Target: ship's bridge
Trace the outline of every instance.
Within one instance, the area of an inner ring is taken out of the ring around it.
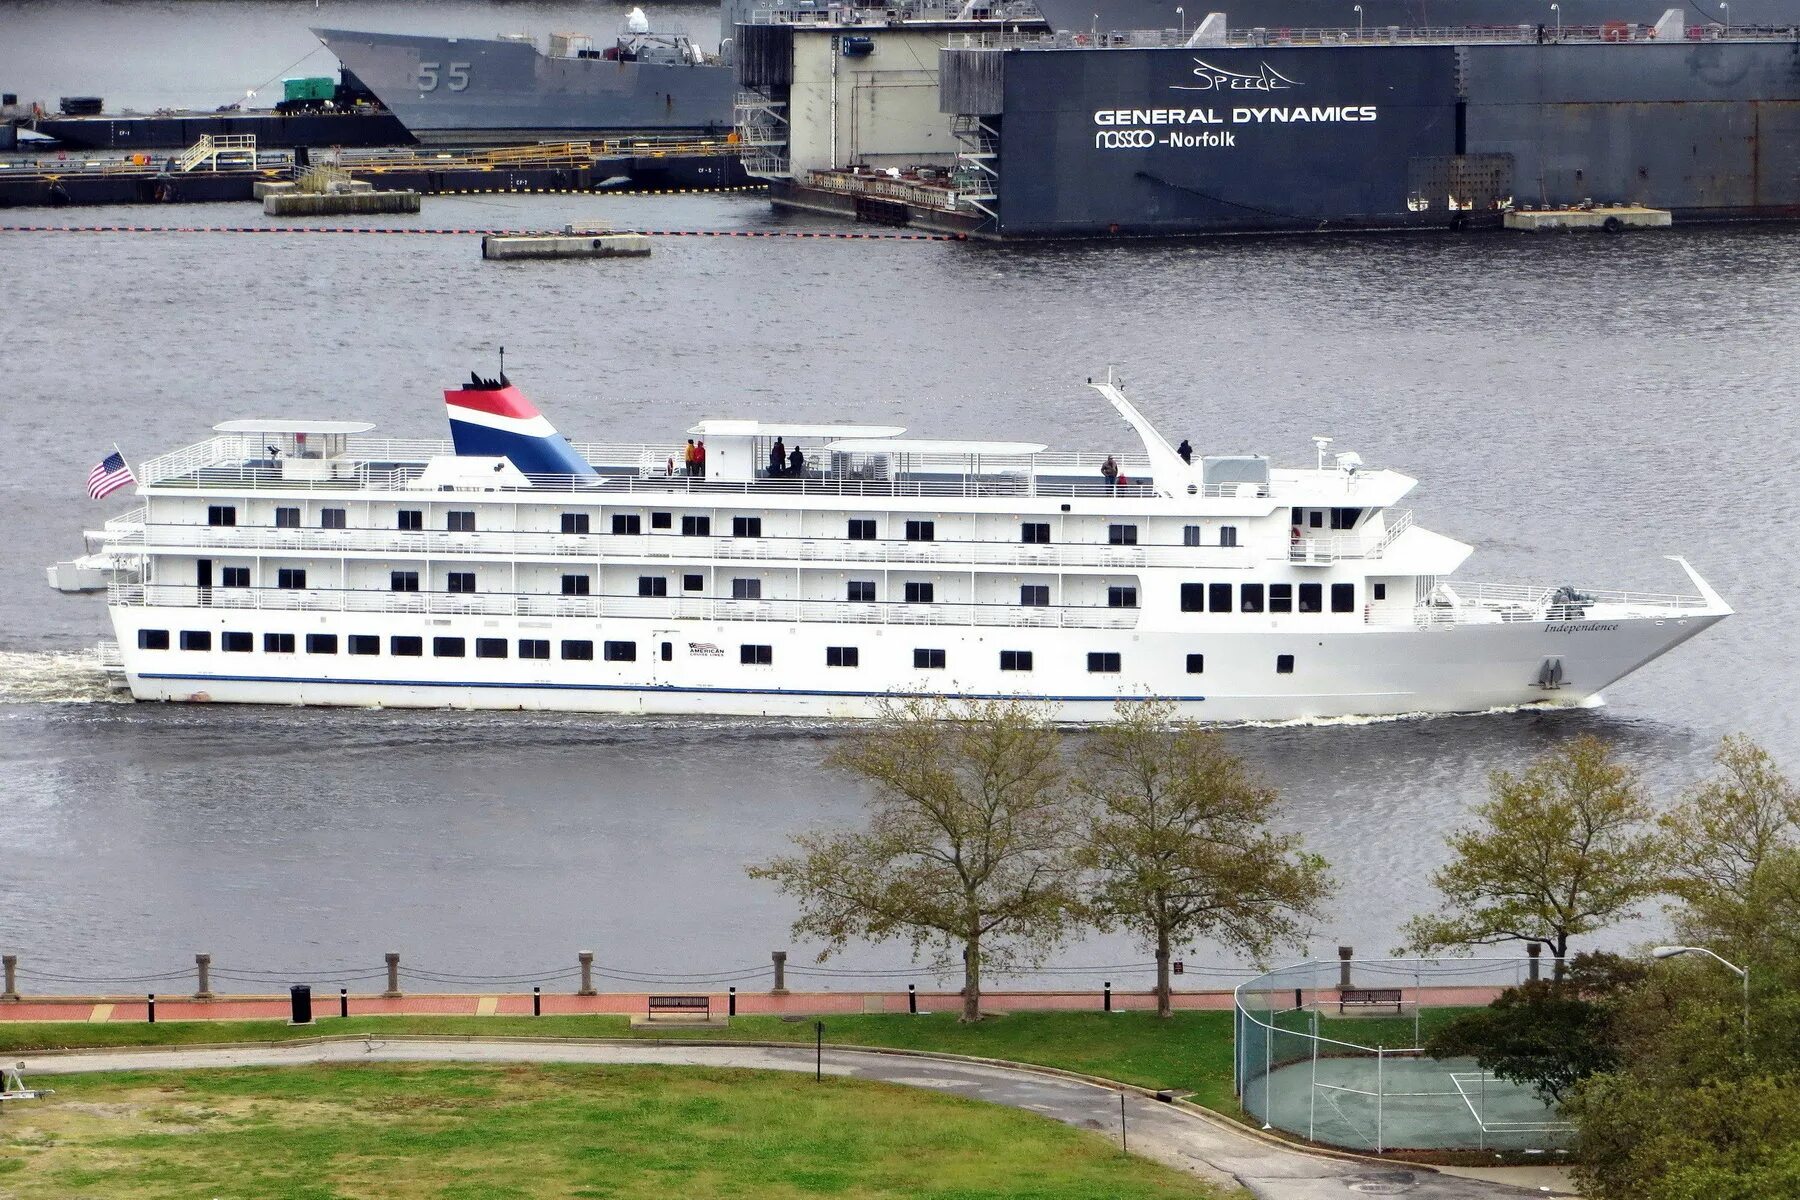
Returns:
[[[688,430],[689,434],[707,443],[706,478],[714,482],[750,483],[764,477],[770,451],[779,440],[787,451],[800,447],[804,454],[807,441],[816,446],[838,440],[871,440],[895,438],[906,432],[905,427],[841,424],[773,423],[746,419],[714,419],[703,420]]]
[[[328,480],[344,476],[350,437],[371,431],[375,426],[368,422],[333,420],[301,420],[260,418],[225,421],[214,426],[215,433],[235,436],[243,442],[247,466],[278,469],[281,480]]]

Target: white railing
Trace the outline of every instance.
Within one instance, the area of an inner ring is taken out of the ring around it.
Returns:
[[[1325,565],[1348,559],[1372,559],[1382,557],[1387,547],[1413,524],[1413,510],[1405,510],[1387,517],[1384,529],[1379,533],[1369,531],[1312,537],[1303,536],[1292,539],[1285,557],[1287,561],[1298,564]]]
[[[828,624],[932,625],[1095,628],[1135,628],[1138,609],[1071,606],[1015,606],[999,604],[742,600],[697,597],[669,598],[492,593],[397,592],[345,589],[205,588],[188,585],[113,584],[108,590],[109,605],[227,610],[231,609],[501,616],[562,616],[592,619],[632,617],[681,620],[746,621]]]
[[[1494,608],[1524,606],[1546,608],[1571,604],[1581,607],[1608,605],[1654,609],[1698,609],[1707,607],[1707,602],[1702,596],[1612,589],[1576,588],[1574,600],[1558,600],[1559,588],[1550,586],[1447,581],[1439,584],[1434,594],[1444,602],[1478,608]]]
[[[1556,43],[1655,43],[1658,39],[1651,24],[1611,23],[1590,26],[1521,24],[1485,26],[1441,26],[1407,27],[1389,25],[1354,27],[1231,27],[1220,41],[1206,43],[1193,49],[1280,47],[1494,44],[1551,42]],[[1041,32],[1028,30],[949,31],[944,44],[949,49],[1013,49],[1092,50],[1187,46],[1193,27],[1134,30]],[[1790,41],[1796,36],[1793,26],[1724,27],[1693,25],[1682,31],[1686,41]]]
[[[1707,601],[1701,596],[1608,589],[1577,589],[1574,598],[1563,594],[1560,587],[1470,582],[1441,582],[1426,603],[1409,608],[1384,611],[1374,608],[1365,611],[1364,624],[1386,627],[1448,628],[1462,625],[1525,622],[1578,622],[1633,617],[1657,617],[1684,614],[1707,608]]]

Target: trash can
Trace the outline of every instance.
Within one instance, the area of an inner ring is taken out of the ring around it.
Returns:
[[[290,1025],[309,1025],[313,1023],[311,985],[298,984],[290,986],[290,1004],[291,1010]]]

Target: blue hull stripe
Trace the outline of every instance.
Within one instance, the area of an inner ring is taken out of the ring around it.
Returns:
[[[269,683],[338,686],[369,686],[530,690],[620,691],[628,692],[847,698],[863,699],[887,696],[904,699],[919,698],[953,698],[991,700],[1027,699],[1054,702],[1113,702],[1121,699],[1133,701],[1156,699],[1184,702],[1204,702],[1205,696],[1084,695],[1023,697],[1014,693],[960,693],[691,687],[657,684],[632,685],[622,684],[455,682],[413,680],[300,678],[264,676],[215,676],[141,672],[139,678],[150,680]]]

